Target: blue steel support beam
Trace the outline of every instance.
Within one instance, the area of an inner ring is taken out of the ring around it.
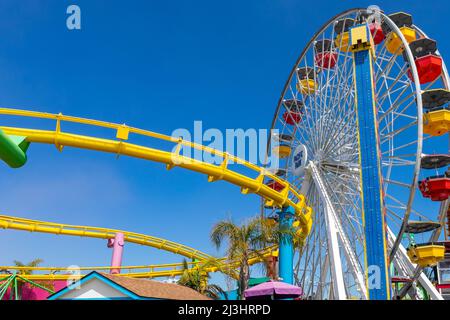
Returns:
[[[368,290],[368,298],[374,300],[390,300],[390,291],[386,243],[386,233],[384,201],[382,186],[381,153],[379,147],[378,124],[377,126],[373,72],[373,44],[367,25],[354,26],[350,31],[350,42],[353,53],[354,81],[358,133],[361,188],[361,194],[363,209],[362,215],[363,219],[365,238],[364,250],[365,254],[366,283]]]
[[[293,239],[290,234],[284,234],[280,237],[279,250],[279,277],[286,283],[293,284],[293,254],[294,256]],[[281,231],[287,231],[291,229],[295,213],[294,209],[291,207],[284,207],[278,212],[279,218],[279,227]]]

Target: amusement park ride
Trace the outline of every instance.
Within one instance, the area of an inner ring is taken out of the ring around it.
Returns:
[[[207,175],[209,182],[223,180],[238,186],[243,194],[258,194],[264,202],[264,215],[280,224],[292,224],[297,230],[296,237],[264,250],[264,257],[277,256],[280,276],[283,281],[297,284],[303,288],[305,299],[450,299],[449,199],[450,189],[448,134],[450,127],[450,93],[448,73],[435,41],[414,24],[412,16],[402,12],[389,15],[367,9],[352,9],[333,17],[313,36],[301,53],[290,74],[277,105],[271,127],[279,130],[271,150],[280,158],[280,167],[274,171],[253,164],[226,153],[174,137],[123,125],[56,114],[1,108],[0,114],[5,117],[20,117],[39,124],[51,122],[53,130],[0,126],[0,158],[13,169],[25,165],[30,144],[53,144],[60,152],[65,147],[79,148],[133,157],[163,163],[169,169],[180,167]],[[182,264],[121,267],[121,253],[124,241],[169,251],[191,259],[191,268],[211,256],[189,247],[166,240],[125,231],[52,223],[0,215],[0,228],[107,239],[114,252],[112,266],[81,268],[82,273],[89,270],[108,270],[123,276],[149,278],[181,275]],[[5,270],[0,283],[0,300],[8,290],[10,298],[17,297],[18,282],[53,281],[77,277],[64,268],[21,267],[1,266],[0,270]],[[96,137],[65,131],[64,126],[70,123],[70,128],[90,126],[106,128],[115,132],[115,138]],[[183,146],[222,157],[223,161],[219,166],[181,155],[180,151]],[[138,135],[168,146],[157,149],[131,143],[133,137]],[[260,255],[250,259],[251,264],[261,262]],[[232,269],[237,267],[232,262],[223,260]],[[431,204],[424,207],[420,197]],[[425,242],[417,243],[418,233]],[[36,271],[32,275],[21,271]]]

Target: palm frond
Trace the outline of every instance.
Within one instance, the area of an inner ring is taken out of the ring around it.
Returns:
[[[223,239],[227,238],[231,241],[236,240],[239,236],[239,227],[230,220],[226,220],[218,222],[213,228],[210,236],[212,243],[217,247],[215,248],[219,249],[223,243]]]

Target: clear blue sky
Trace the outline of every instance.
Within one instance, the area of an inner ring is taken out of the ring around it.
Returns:
[[[204,128],[268,128],[280,93],[289,72],[302,48],[317,29],[332,16],[350,7],[365,7],[375,3],[387,12],[406,11],[413,15],[415,23],[436,40],[442,55],[450,54],[450,44],[446,18],[450,15],[449,1],[305,1],[283,0],[174,1],[28,0],[1,0],[0,8],[0,106],[67,114],[121,123],[169,134],[176,128],[192,128],[194,120],[202,120]],[[162,165],[123,157],[116,161],[113,155],[70,149],[58,154],[54,146],[31,145],[28,164],[20,170],[10,170],[0,163],[0,212],[5,214],[58,222],[108,227],[140,232],[165,238],[216,254],[209,240],[209,231],[214,223],[230,214],[238,220],[258,212],[259,199],[254,196],[242,196],[237,188],[222,182],[207,184],[205,176],[179,169],[166,171]],[[27,261],[39,257],[45,260],[44,265],[109,265],[111,252],[101,240],[84,239],[9,231],[0,231],[0,265],[8,265],[15,259]],[[180,261],[180,257],[147,248],[126,245],[124,265],[176,262]],[[65,27],[66,9],[69,4],[78,4],[82,11],[82,31],[70,31]]]

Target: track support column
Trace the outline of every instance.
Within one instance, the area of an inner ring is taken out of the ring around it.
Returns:
[[[353,27],[350,31],[350,43],[353,56],[355,100],[357,119],[359,149],[361,195],[363,209],[362,213],[365,237],[364,250],[365,258],[366,280],[369,299],[378,300],[390,300],[390,289],[387,256],[385,215],[382,182],[381,153],[379,147],[379,140],[376,113],[373,72],[373,66],[374,44],[368,28],[366,24]]]
[[[117,233],[114,239],[109,239],[107,244],[108,248],[113,248],[113,252],[112,256],[110,273],[113,274],[119,274],[121,270],[120,268],[122,263],[123,250],[124,244],[124,234],[122,233]]]
[[[279,276],[283,282],[293,284],[293,258],[294,252],[292,235],[285,234],[280,237],[279,250]],[[291,207],[284,207],[278,212],[279,218],[279,226],[280,230],[290,230],[292,227],[293,220],[295,213],[294,209]]]

